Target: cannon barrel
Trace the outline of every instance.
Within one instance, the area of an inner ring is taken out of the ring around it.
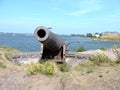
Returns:
[[[52,33],[49,29],[42,26],[41,26],[37,28],[36,29],[34,33],[35,38],[40,42],[41,42],[41,59],[54,59],[59,60],[56,62],[64,62],[65,58],[66,44],[65,45],[64,41],[61,40],[56,34]]]
[[[47,30],[49,29],[42,26],[41,26],[37,28],[36,29],[34,33],[35,38],[40,42],[48,49],[52,51],[56,51],[60,49],[65,43],[56,35],[49,30]]]

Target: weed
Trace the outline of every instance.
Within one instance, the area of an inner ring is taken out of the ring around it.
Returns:
[[[65,64],[59,64],[58,67],[61,72],[68,72],[70,67],[69,67]]]
[[[105,63],[109,62],[109,60],[107,56],[103,54],[99,53],[95,54],[97,55],[93,55],[89,58],[91,62],[92,61],[94,64],[95,65],[102,65],[100,64]]]
[[[119,51],[116,45],[115,44],[112,48],[113,53],[117,56],[117,60],[116,63],[120,63],[120,49]]]
[[[76,51],[77,52],[81,52],[85,51],[84,47],[83,46],[79,47]]]
[[[0,68],[1,68],[5,69],[7,66],[0,62]]]
[[[107,49],[105,47],[101,47],[100,50],[105,51]]]
[[[0,55],[0,59],[2,59],[1,53]]]
[[[4,50],[3,49],[8,52],[13,52],[11,51],[16,50],[12,48],[7,46],[0,46],[0,50]]]
[[[93,71],[94,70],[91,69],[87,70],[87,73],[92,73]]]
[[[53,62],[47,61],[43,63],[39,63],[37,64],[33,63],[30,65],[28,67],[27,71],[28,75],[34,75],[38,73],[41,73],[47,75],[53,75],[56,71],[56,64]]]

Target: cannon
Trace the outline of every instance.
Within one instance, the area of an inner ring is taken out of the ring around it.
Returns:
[[[40,27],[37,27],[34,33],[35,38],[40,42],[41,42],[41,58],[42,60],[45,59],[43,60],[48,59],[53,59],[58,61],[56,62],[64,62],[65,58],[66,45],[64,41],[60,39],[57,35],[51,32],[48,28],[42,26],[38,26]]]

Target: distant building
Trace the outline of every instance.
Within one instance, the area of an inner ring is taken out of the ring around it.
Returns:
[[[100,34],[95,34],[94,36],[98,38],[99,36],[100,38]]]
[[[96,38],[99,38],[101,34],[96,32],[94,35]]]

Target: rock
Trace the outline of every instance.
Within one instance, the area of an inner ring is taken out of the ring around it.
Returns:
[[[12,54],[12,62],[14,63],[16,63],[19,64],[17,63],[22,64],[30,64],[31,62],[38,63],[40,59],[40,52],[23,52],[25,53],[20,53]]]
[[[66,57],[65,61],[68,65],[72,66],[76,65],[80,63],[82,63],[86,60],[88,60],[91,55],[96,55],[94,54],[100,53],[105,55],[109,57],[108,58],[111,60],[115,60],[113,61],[117,60],[117,56],[115,55],[111,49],[104,51],[97,49],[99,50],[92,50],[81,52],[68,52],[66,53]],[[26,52],[22,53],[17,53],[12,55],[12,60],[13,62],[19,64],[17,63],[24,64],[28,64],[32,62],[37,63],[38,63],[41,57],[40,52]]]

